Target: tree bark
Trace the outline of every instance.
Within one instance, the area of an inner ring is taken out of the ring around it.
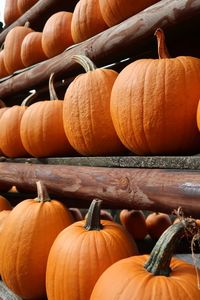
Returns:
[[[77,207],[76,203],[83,203],[82,207],[87,206],[90,201],[95,198],[99,198],[103,200],[103,204],[109,208],[130,208],[165,212],[170,213],[175,209],[182,207],[184,214],[196,217],[200,217],[200,175],[199,171],[186,171],[163,169],[145,169],[123,168],[84,167],[60,165],[50,165],[22,163],[0,163],[0,174],[1,182],[4,182],[16,185],[28,191],[36,191],[36,181],[39,180],[43,181],[47,188],[49,193],[74,200],[74,207]]]

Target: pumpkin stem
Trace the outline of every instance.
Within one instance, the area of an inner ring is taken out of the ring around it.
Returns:
[[[103,227],[100,221],[100,212],[102,200],[96,199],[94,199],[91,204],[89,208],[87,216],[86,221],[84,228],[89,231],[94,230],[100,231]]]
[[[28,21],[26,21],[24,25],[25,26],[23,27],[30,28],[30,22]]]
[[[54,83],[55,73],[51,73],[49,80],[49,88],[50,100],[58,100],[58,96],[57,95],[54,87]]]
[[[29,106],[32,102],[34,98],[35,100],[36,92],[36,91],[35,91],[29,95],[22,101],[21,106]]]
[[[82,66],[86,72],[93,71],[97,69],[97,67],[95,65],[87,56],[83,55],[73,55],[72,58],[72,60],[76,62]]]
[[[189,218],[187,218],[175,224],[173,224],[169,227],[164,232],[159,239],[153,249],[147,261],[144,266],[147,271],[155,275],[160,275],[169,276],[171,271],[170,266],[170,262],[173,255],[177,243],[184,234],[185,230],[189,231],[187,232],[192,232],[191,228],[197,228],[197,226],[194,220]]]
[[[6,107],[6,105],[0,98],[0,108]]]
[[[170,58],[170,56],[167,48],[165,42],[165,36],[163,30],[160,28],[159,28],[155,31],[154,35],[155,35],[157,39],[158,51],[158,55],[160,59],[165,58]]]
[[[35,198],[35,201],[40,202],[46,202],[51,200],[48,193],[46,188],[43,182],[39,181],[36,182],[37,188],[37,198]]]

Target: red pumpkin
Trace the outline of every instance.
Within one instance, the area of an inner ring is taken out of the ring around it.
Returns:
[[[6,25],[9,25],[15,21],[20,17],[20,13],[18,7],[18,0],[5,0],[4,13],[3,11],[4,17],[4,21]]]
[[[155,212],[156,213],[151,213],[147,216],[146,221],[147,230],[152,239],[158,239],[161,235],[172,223],[172,222],[168,214],[163,213],[159,213]]]
[[[159,29],[156,33],[159,45],[159,51],[160,59],[143,59],[137,60],[130,64],[121,71],[113,86],[111,97],[111,114],[114,126],[121,141],[129,150],[139,155],[174,154],[184,154],[199,153],[200,147],[200,136],[196,122],[196,115],[197,107],[200,96],[200,59],[194,57],[182,56],[175,58],[169,58],[165,48],[163,31]]]
[[[16,294],[25,299],[40,299],[46,296],[45,282],[46,264],[50,249],[58,233],[72,223],[71,217],[65,206],[59,201],[50,199],[45,188],[41,182],[37,182],[38,194],[37,198],[33,199],[29,199],[22,201],[17,205],[13,209],[6,220],[6,225],[3,229],[1,240],[2,241],[0,253],[1,272],[1,276],[6,285]]]
[[[4,197],[0,195],[0,211],[7,210],[11,210],[12,208],[12,207],[9,201]]]
[[[48,259],[46,277],[46,287],[48,300],[55,300],[68,299],[73,300],[77,299],[88,300],[89,298],[95,283],[104,270],[114,262],[122,258],[130,256],[132,252],[133,255],[138,254],[137,246],[130,238],[119,224],[111,221],[105,220],[100,221],[100,207],[101,201],[94,200],[90,207],[87,220],[76,222],[61,232],[56,239],[50,251]]]
[[[73,44],[73,42],[71,34],[71,28],[72,12],[61,11],[52,15],[47,21],[43,29],[42,36],[42,47],[45,54],[48,58],[50,58],[59,54],[62,52],[68,47]]]
[[[21,15],[23,14],[28,10],[37,2],[39,1],[37,0],[17,0],[18,9]]]

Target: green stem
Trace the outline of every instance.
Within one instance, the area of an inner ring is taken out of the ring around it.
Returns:
[[[91,204],[89,208],[87,216],[86,221],[84,228],[89,231],[94,230],[100,231],[103,227],[100,221],[100,213],[102,200],[96,199],[94,199]]]
[[[72,58],[72,60],[76,62],[82,66],[86,72],[93,71],[97,69],[97,67],[95,65],[87,56],[83,55],[73,55]]]
[[[186,230],[190,232],[188,228],[191,226],[191,228],[196,228],[195,221],[189,218],[172,225],[166,230],[164,232],[159,239],[153,249],[147,261],[144,266],[147,271],[155,275],[160,275],[169,276],[171,271],[170,266],[171,259],[174,253],[175,248],[177,244],[180,240],[183,235],[184,235],[185,231]]]
[[[36,182],[37,188],[37,198],[35,198],[35,201],[40,202],[44,202],[51,201],[51,200],[48,193],[46,188],[44,184],[42,183],[44,182],[38,181]]]

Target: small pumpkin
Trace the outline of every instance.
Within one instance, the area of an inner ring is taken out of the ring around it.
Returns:
[[[72,223],[71,216],[66,207],[60,202],[49,198],[46,188],[39,180],[37,183],[38,196],[34,199],[23,200],[13,208],[6,220],[6,225],[3,229],[1,237],[2,244],[0,253],[1,263],[1,276],[6,285],[16,294],[24,299],[40,299],[46,295],[45,282],[46,265],[49,251],[58,233]]]
[[[80,209],[76,208],[69,208],[69,210],[72,216],[74,221],[79,221],[83,220],[83,217],[81,212]]]
[[[71,34],[71,28],[72,12],[61,11],[52,15],[46,22],[43,29],[42,36],[42,47],[45,54],[48,58],[54,57],[62,52],[68,47],[73,44],[73,40]]]
[[[143,240],[146,236],[148,232],[145,218],[144,213],[140,210],[132,210],[124,209],[120,211],[119,218],[121,223],[124,227],[131,235],[134,239],[139,240]]]
[[[127,18],[132,16],[146,8],[159,1],[157,0],[136,0],[138,1],[129,0],[123,1],[125,0],[100,0],[99,3],[102,16],[108,26],[110,27],[119,23]]]
[[[98,69],[89,58],[83,55],[75,55],[71,58],[81,65],[82,65],[86,72],[87,73],[81,74],[74,79],[67,89],[64,97],[63,112],[63,120],[65,133],[72,147],[80,154],[90,156],[101,155],[118,154],[123,153],[125,149],[120,142],[113,125],[110,114],[110,98],[112,87],[118,75],[118,73],[110,69]]]
[[[11,210],[12,208],[11,204],[10,203],[6,198],[1,195],[0,196],[0,211],[7,210]]]
[[[176,224],[171,225],[162,235],[154,247],[150,255],[141,255],[123,259],[115,263],[106,270],[100,277],[93,290],[90,300],[128,300],[156,300],[165,299],[167,300],[200,299],[200,290],[198,286],[195,269],[193,265],[177,258],[173,257],[174,250],[177,243],[185,233],[186,229],[190,227],[190,221],[185,220]]]
[[[154,213],[150,213],[146,218],[146,222],[147,230],[152,239],[158,239],[161,235],[172,223],[172,222],[168,214],[157,212],[152,212]]]
[[[102,17],[99,5],[100,0],[80,0],[76,5],[73,14],[71,26],[71,32],[74,43],[78,43],[83,41],[101,32],[106,29],[107,29],[107,26],[105,22]]]
[[[20,17],[20,13],[18,7],[18,0],[5,0],[4,10],[3,12],[4,22],[7,26],[9,25],[15,21]]]
[[[200,137],[196,122],[196,115],[197,107],[200,95],[200,58],[185,56],[180,56],[176,58],[169,58],[164,41],[164,32],[159,28],[156,33],[158,44],[159,59],[143,59],[137,60],[130,64],[121,71],[113,86],[111,97],[111,114],[114,126],[121,141],[129,150],[139,155],[184,154],[198,153],[200,149]]]
[[[37,4],[35,3],[39,1],[37,0],[17,0],[18,9],[21,15],[23,14],[33,6],[35,5],[33,4]]]
[[[35,32],[30,32],[30,33],[26,35],[22,42],[21,49],[21,59],[24,66],[27,67],[39,62],[43,61],[43,60],[47,59],[47,57],[44,52],[42,46],[42,34],[41,32],[37,32],[33,31]]]
[[[30,155],[37,157],[41,157],[56,156],[67,155],[71,154],[73,150],[67,139],[65,135],[62,116],[63,112],[63,101],[58,99],[55,91],[53,86],[54,74],[51,74],[49,81],[50,100],[39,101],[35,103],[28,107],[24,114],[21,120],[20,130],[20,134],[23,146]]]
[[[46,280],[46,287],[48,300],[55,300],[68,299],[73,300],[77,299],[88,300],[96,281],[105,269],[113,263],[121,258],[122,258],[138,254],[137,246],[130,238],[119,224],[106,220],[100,220],[100,210],[101,200],[93,200],[90,206],[87,219],[82,221],[76,222],[71,225],[60,233],[54,242],[49,254],[47,265]]]
[[[27,22],[25,26],[16,26],[9,31],[5,39],[4,46],[4,61],[6,69],[9,74],[11,74],[15,71],[24,68],[24,65],[21,59],[21,46],[22,42],[26,35],[33,31],[29,26]]]

